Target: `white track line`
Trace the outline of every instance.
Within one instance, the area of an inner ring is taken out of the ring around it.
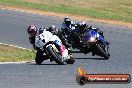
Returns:
[[[8,44],[2,43],[0,43],[0,45],[4,45],[14,47],[25,50],[33,51],[30,49],[29,49],[17,46]]]
[[[29,61],[25,61],[15,62],[0,62],[0,64],[17,64],[30,63],[35,63],[35,61],[33,60]],[[17,46],[8,44],[2,43],[0,43],[0,45],[4,45],[14,47],[25,50],[33,51],[30,49],[29,49]],[[50,61],[49,58],[48,60],[44,60],[46,61]]]
[[[38,15],[43,16],[44,14],[35,13],[25,10],[27,11],[25,11],[21,9],[21,10],[14,9],[10,8],[12,9],[2,7],[1,9],[0,7],[0,9],[5,10],[13,11],[18,12],[30,14]]]
[[[14,62],[0,62],[0,64],[36,64],[35,61],[36,60],[32,60],[30,61],[26,61]],[[49,58],[48,60],[43,61],[45,62],[50,62]]]
[[[16,64],[29,63],[34,62],[34,60],[32,61],[26,61],[14,62],[0,62],[0,64]],[[0,45],[4,45],[13,47],[25,50],[33,51],[30,49],[29,49],[17,46],[8,44],[2,43],[0,43]]]
[[[33,61],[26,61],[14,62],[0,62],[0,64],[19,64],[30,63],[34,63],[34,59]]]

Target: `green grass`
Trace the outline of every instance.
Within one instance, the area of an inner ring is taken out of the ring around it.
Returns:
[[[29,61],[34,60],[35,54],[33,51],[25,50],[13,47],[5,45],[1,45],[0,43],[0,62],[11,62],[24,61]]]
[[[33,0],[0,0],[0,4],[3,5],[15,6],[31,8],[34,9],[43,10],[55,12],[67,13],[76,14],[84,16],[88,16],[94,18],[109,19],[113,20],[117,20],[127,22],[132,22],[132,0],[74,0],[76,1],[70,0],[36,0],[34,3]]]

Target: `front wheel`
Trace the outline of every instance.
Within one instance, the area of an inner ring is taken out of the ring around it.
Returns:
[[[109,53],[105,52],[99,44],[98,43],[97,47],[100,52],[101,56],[105,57],[103,58],[107,60],[107,58],[108,60],[110,56]]]
[[[61,53],[56,52],[56,50],[53,50],[55,49],[51,46],[48,46],[47,49],[46,49],[49,54],[54,60],[55,62],[61,65],[65,64],[64,63],[64,62],[60,54]]]
[[[73,64],[75,62],[75,58],[71,55],[70,54],[70,59],[67,59],[66,62],[68,64]]]

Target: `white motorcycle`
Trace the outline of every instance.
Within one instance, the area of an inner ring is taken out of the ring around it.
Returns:
[[[62,55],[60,51],[60,45],[62,45],[62,43],[60,39],[55,35],[54,35],[48,31],[44,31],[43,33],[36,37],[35,41],[35,45],[39,48],[40,48],[41,52],[36,53],[36,56],[35,61],[37,64],[41,64],[44,60],[49,59],[51,60],[49,61],[54,61],[59,64],[65,64],[65,62],[68,64],[72,64],[76,61],[75,60],[71,54],[69,53],[67,49],[64,50],[64,54]],[[46,55],[46,58],[43,56]]]

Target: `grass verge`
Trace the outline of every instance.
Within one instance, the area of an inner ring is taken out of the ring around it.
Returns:
[[[122,0],[121,1],[117,0],[119,2],[115,4],[113,4],[114,0],[111,5],[107,4],[110,6],[99,7],[97,5],[96,7],[92,7],[86,8],[82,6],[70,5],[65,4],[65,3],[58,4],[50,3],[52,4],[42,3],[35,3],[22,0],[0,0],[0,4],[3,5],[16,6],[21,7],[25,7],[35,9],[48,11],[57,12],[65,13],[76,14],[84,16],[88,16],[94,18],[104,19],[117,20],[127,22],[132,22],[132,15],[130,14],[132,10],[132,9],[128,7],[131,5],[130,2],[126,3],[126,1],[122,1]],[[29,0],[31,1],[33,0]],[[130,0],[126,0],[128,1]]]
[[[35,55],[35,53],[33,51],[25,50],[19,48],[13,47],[6,45],[4,45],[0,44],[0,62],[12,62],[25,61],[30,61],[34,59]]]

